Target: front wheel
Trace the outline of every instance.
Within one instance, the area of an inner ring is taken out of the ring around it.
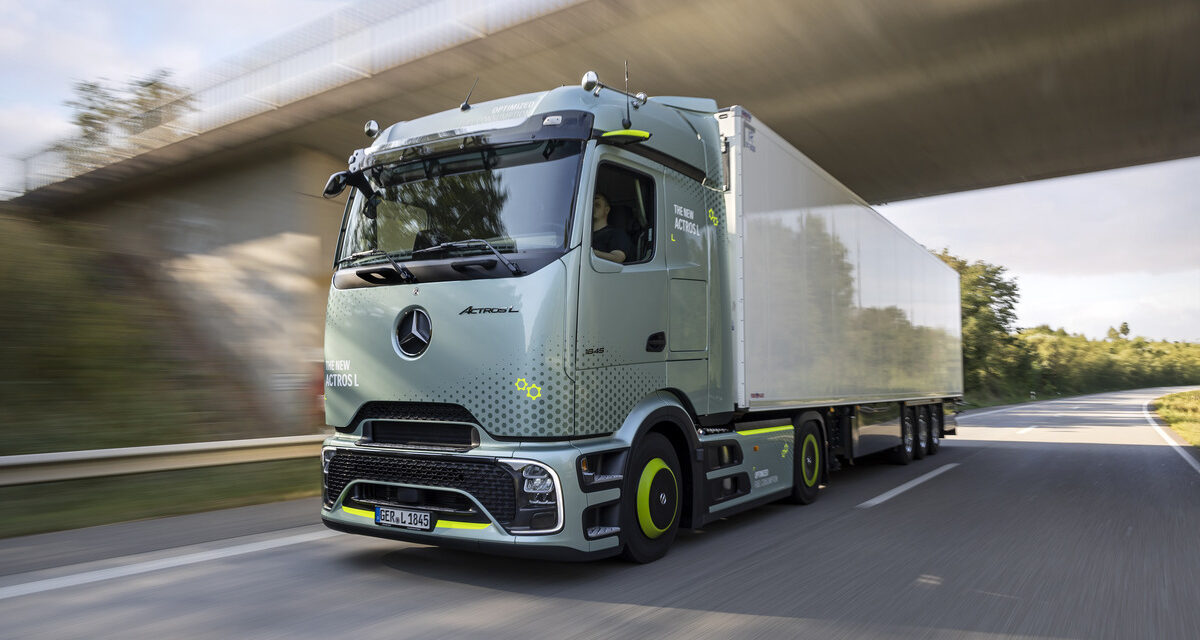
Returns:
[[[648,563],[663,557],[667,552],[678,531],[681,495],[680,468],[676,453],[666,438],[659,433],[649,433],[635,446],[630,460],[629,471],[622,484],[621,519],[621,534],[625,544],[623,555],[627,560],[639,563]]]

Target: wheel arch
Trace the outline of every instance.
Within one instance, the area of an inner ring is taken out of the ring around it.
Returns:
[[[616,436],[632,449],[646,434],[653,432],[663,435],[671,445],[677,456],[681,469],[681,481],[680,528],[692,528],[700,519],[696,512],[703,504],[700,493],[703,486],[703,467],[696,462],[696,452],[700,445],[694,421],[684,401],[667,391],[660,391],[647,397],[635,407]],[[631,473],[626,467],[625,474]]]

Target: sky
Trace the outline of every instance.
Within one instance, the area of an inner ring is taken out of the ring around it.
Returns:
[[[946,248],[960,257],[1004,266],[1019,285],[1018,326],[1031,327],[1044,324],[1093,337],[1104,337],[1108,329],[1128,321],[1132,333],[1154,339],[1200,341],[1200,188],[1200,157],[900,202],[876,208],[886,217],[931,250]]]
[[[208,0],[188,2],[165,0],[0,0],[0,113],[0,188],[8,187],[18,158],[27,157],[47,143],[72,133],[71,112],[62,103],[71,98],[73,85],[78,81],[105,78],[119,85],[163,67],[172,70],[179,79],[264,41],[291,30],[350,3],[344,0]]]
[[[1029,327],[1043,324],[1101,338],[1109,328],[1128,321],[1133,333],[1151,338],[1200,342],[1200,189],[1200,157],[1176,161],[895,203],[878,210],[925,246],[935,250],[945,247],[961,257],[1004,265],[1019,284],[1018,326]],[[160,68],[172,69],[179,79],[351,3],[343,0],[207,0],[203,2],[124,0],[0,0],[0,123],[0,190],[10,185],[20,169],[20,159],[72,131],[69,109],[64,106],[76,81],[106,78],[118,84]]]

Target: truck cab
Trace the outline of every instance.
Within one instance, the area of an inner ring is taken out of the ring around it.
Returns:
[[[345,210],[326,315],[326,421],[338,430],[324,447],[324,522],[341,529],[409,540],[476,547],[512,546],[571,556],[620,552],[619,503],[627,454],[636,430],[676,423],[677,458],[690,456],[696,434],[689,411],[709,409],[709,231],[719,222],[721,178],[712,101],[680,101],[698,109],[687,113],[662,102],[568,87],[460,108],[392,126],[350,159],[353,189]],[[655,412],[671,414],[660,425],[642,424]],[[679,522],[680,485],[668,521]],[[619,254],[594,248],[599,245],[620,247]]]

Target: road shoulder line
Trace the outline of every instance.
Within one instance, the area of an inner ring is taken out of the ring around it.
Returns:
[[[1163,429],[1149,411],[1148,407],[1153,400],[1147,400],[1142,407],[1143,416],[1146,420],[1171,447],[1198,473],[1200,473],[1200,463],[1192,456]]]

